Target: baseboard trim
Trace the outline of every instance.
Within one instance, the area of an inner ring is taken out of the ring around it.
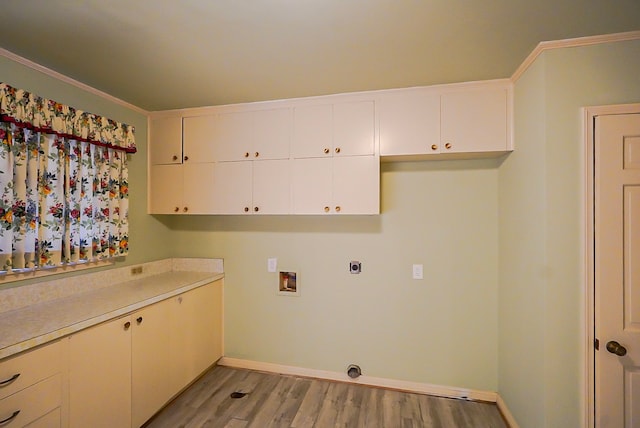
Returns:
[[[346,382],[378,387],[450,398],[496,403],[498,396],[496,392],[476,390],[414,382],[375,377],[363,375],[356,379],[351,379],[344,373],[312,369],[262,362],[227,357],[223,357],[218,361],[218,365],[282,374],[342,382]]]
[[[511,413],[502,397],[498,395],[496,404],[502,416],[507,424],[509,428],[519,428],[519,426]]]

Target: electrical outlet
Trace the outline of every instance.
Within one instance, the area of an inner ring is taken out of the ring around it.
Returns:
[[[277,271],[277,258],[268,258],[267,263],[267,268],[268,272],[272,273]]]
[[[142,273],[143,271],[143,267],[141,266],[131,267],[131,274],[133,275],[137,275]]]
[[[412,271],[412,278],[416,280],[422,280],[423,278],[423,265],[421,264],[413,264]]]

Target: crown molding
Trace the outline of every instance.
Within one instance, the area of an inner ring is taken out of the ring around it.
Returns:
[[[518,68],[511,77],[512,82],[516,82],[540,55],[545,51],[558,48],[579,47],[607,43],[634,40],[640,39],[640,31],[626,32],[602,35],[567,39],[552,41],[546,41],[539,43]]]
[[[150,115],[148,111],[141,108],[88,85],[71,78],[61,73],[55,71],[25,58],[5,49],[0,47],[0,56],[5,57],[13,61],[58,80],[76,87],[97,96],[147,116]]]

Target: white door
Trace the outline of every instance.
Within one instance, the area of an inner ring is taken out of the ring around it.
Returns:
[[[594,226],[595,248],[595,335],[600,349],[595,352],[595,394],[596,428],[640,427],[640,114],[600,116],[596,118],[595,139],[595,222]]]

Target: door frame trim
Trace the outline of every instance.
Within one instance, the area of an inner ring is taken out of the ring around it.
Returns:
[[[584,364],[583,368],[584,388],[584,406],[585,412],[584,419],[586,428],[595,428],[595,350],[594,345],[595,337],[594,333],[595,327],[595,279],[594,275],[595,261],[594,234],[594,197],[595,185],[594,178],[595,136],[594,129],[596,116],[635,113],[640,113],[640,103],[634,104],[625,104],[587,107],[583,108],[583,123],[585,146],[585,215],[584,246],[585,270],[584,289],[585,293],[584,322],[585,327],[584,336]]]

